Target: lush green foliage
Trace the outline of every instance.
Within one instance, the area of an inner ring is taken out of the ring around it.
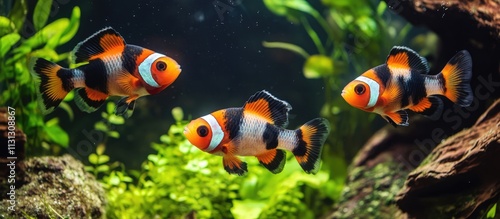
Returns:
[[[284,218],[303,214],[305,218],[316,218],[326,211],[330,206],[324,203],[332,203],[334,197],[327,196],[342,188],[328,180],[328,173],[322,171],[316,175],[309,175],[303,172],[293,156],[289,153],[288,162],[283,172],[279,174],[273,174],[259,164],[256,158],[248,158],[249,172],[245,177],[229,175],[222,166],[221,157],[208,154],[191,145],[182,134],[184,127],[187,123],[180,108],[174,108],[173,115],[177,122],[171,126],[168,132],[160,137],[160,142],[151,144],[158,153],[149,155],[139,171],[126,171],[124,167],[119,168],[114,164],[108,164],[109,158],[104,152],[104,144],[98,147],[96,153],[89,155],[91,165],[86,168],[98,176],[106,189],[108,198],[108,218],[181,218],[194,211],[198,218]]]
[[[38,1],[33,13],[33,21],[26,20],[27,9],[26,0],[16,0],[13,7],[8,16],[0,15],[0,106],[10,106],[16,108],[16,122],[19,128],[24,131],[28,138],[27,154],[33,155],[48,152],[56,153],[62,147],[67,147],[69,143],[69,138],[66,132],[60,127],[58,117],[45,121],[39,109],[35,94],[35,88],[28,68],[31,57],[42,57],[51,61],[58,62],[69,59],[69,52],[58,54],[55,49],[72,39],[78,30],[80,17],[80,9],[75,7],[70,18],[60,18],[46,25],[51,8],[52,0],[42,0]],[[72,116],[72,110],[64,101],[60,107],[68,112],[70,119]],[[72,99],[71,94],[66,99]]]

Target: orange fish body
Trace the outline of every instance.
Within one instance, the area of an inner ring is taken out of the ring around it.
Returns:
[[[278,99],[266,91],[260,91],[250,97],[244,106],[240,108],[230,108],[219,110],[190,122],[185,128],[184,133],[188,140],[199,149],[212,154],[223,156],[223,164],[226,171],[232,174],[244,175],[247,171],[246,163],[240,160],[237,156],[255,156],[261,164],[274,173],[282,172],[286,159],[285,149],[292,152],[305,172],[314,174],[319,170],[321,151],[330,129],[327,119],[317,118],[312,120],[295,130],[288,130],[284,128],[288,122],[288,112],[292,107],[286,102]]]
[[[76,105],[83,111],[92,112],[98,109],[109,96],[125,96],[117,104],[117,114],[123,114],[127,112],[129,117],[132,112],[137,98],[147,95],[157,94],[175,81],[181,71],[180,67],[176,61],[169,57],[138,46],[126,44],[123,38],[113,28],[109,27],[99,31],[77,45],[73,52],[73,59],[77,63],[86,63],[74,69],[64,68],[42,58],[33,59],[30,68],[32,74],[39,85],[38,95],[41,108],[44,113],[48,113],[54,110],[71,90],[76,89],[75,100]]]
[[[385,64],[380,65],[369,70],[345,86],[342,92],[342,97],[352,106],[368,112],[373,112],[379,114],[391,124],[406,126],[408,125],[408,115],[406,109],[419,113],[431,115],[442,111],[443,105],[442,100],[437,96],[444,96],[453,102],[463,107],[467,107],[471,104],[473,97],[470,82],[472,75],[472,61],[469,53],[464,50],[457,53],[437,75],[428,75],[429,69],[426,60],[411,49],[404,47],[395,46],[392,49]]]

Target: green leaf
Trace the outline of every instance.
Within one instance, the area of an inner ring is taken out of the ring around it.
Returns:
[[[74,7],[70,18],[70,22],[68,28],[65,29],[60,39],[59,40],[59,45],[63,44],[67,42],[73,38],[77,32],[79,27],[81,14],[80,8],[77,6],[75,7]]]
[[[108,136],[114,138],[119,138],[120,136],[119,132],[115,131],[111,131],[106,134],[110,135]]]
[[[0,16],[0,36],[4,36],[5,34],[12,33],[15,28],[14,24],[9,18],[2,16]],[[0,45],[1,47],[1,43]]]
[[[102,155],[98,156],[98,164],[102,164],[108,162],[110,160],[109,156],[105,155]]]
[[[108,104],[106,106],[106,112],[109,114],[114,114],[115,109],[115,105],[116,106],[114,102],[108,102]]]
[[[289,20],[293,21],[298,22],[300,17],[302,16],[301,13],[306,13],[311,15],[315,17],[319,15],[319,14],[307,1],[303,0],[264,0],[264,3],[269,10],[277,15],[282,16],[286,16]]]
[[[123,117],[122,116],[118,116],[114,114],[111,114],[108,119],[108,120],[111,124],[120,125],[125,123],[125,121]]]
[[[363,34],[371,38],[378,34],[377,25],[373,18],[372,18],[368,16],[361,16],[356,20],[356,24]]]
[[[104,122],[100,121],[96,123],[95,122],[94,127],[95,129],[100,131],[107,132],[109,130],[107,125]]]
[[[61,30],[62,30],[66,29],[69,24],[69,19],[65,18],[61,18],[53,22],[44,27],[39,31],[22,43],[20,47],[24,47],[33,48],[39,47],[47,43],[53,37],[61,34]]]
[[[113,174],[114,175],[110,175],[109,182],[110,185],[115,185],[115,186],[120,184],[120,178],[117,176]]]
[[[377,14],[378,16],[382,16],[385,11],[387,7],[387,5],[384,1],[380,1],[377,7]]]
[[[105,173],[109,171],[110,169],[111,168],[107,165],[101,165],[97,167],[96,170],[97,172],[101,172]]]
[[[19,32],[24,24],[27,12],[27,5],[25,0],[15,0],[14,3],[14,5],[10,13],[9,18],[12,22],[17,33],[18,32]]]
[[[183,111],[181,107],[174,107],[171,112],[173,117],[176,122],[181,122],[184,117],[184,115]]]
[[[319,13],[306,1],[304,0],[281,0],[281,2],[283,2],[285,6],[291,9],[295,9],[295,10],[310,14],[314,16],[315,15]]]
[[[57,123],[53,123],[53,122],[49,124],[50,121],[48,121],[46,126],[45,131],[51,141],[65,148],[67,148],[69,144],[69,137],[66,131],[63,130]]]
[[[487,219],[494,218],[495,218],[496,214],[497,204],[494,204],[490,209],[487,214],[486,217]]]
[[[20,61],[15,63],[15,70],[17,78],[17,83],[21,85],[22,84],[26,84],[30,83],[32,78],[29,72],[27,65],[24,61]]]
[[[246,199],[241,201],[239,200],[233,200],[233,207],[231,208],[231,212],[233,215],[235,219],[252,218],[258,218],[264,208],[267,204],[266,200],[258,200]]]
[[[85,171],[89,172],[93,172],[94,171],[94,167],[92,166],[84,166]]]
[[[58,124],[59,123],[59,119],[57,118],[54,118],[50,119],[50,120],[46,122],[46,126],[53,126]]]
[[[38,0],[33,13],[33,21],[35,29],[36,30],[41,30],[46,24],[48,17],[50,13],[53,0]]]
[[[93,153],[89,155],[88,159],[91,164],[97,165],[98,163],[98,155],[94,153]]]
[[[69,92],[63,100],[63,101],[67,102],[73,100],[74,98],[74,93],[75,93],[73,89],[71,92]]]
[[[331,75],[334,71],[334,67],[333,62],[329,57],[321,55],[311,55],[306,61],[303,68],[304,76],[309,79],[319,78],[325,76]]]
[[[105,144],[99,144],[96,149],[96,153],[99,155],[103,155],[105,150],[106,149]]]
[[[304,49],[299,46],[293,44],[281,42],[268,42],[264,41],[263,44],[264,47],[269,48],[278,48],[288,50],[296,53],[300,55],[306,59],[310,56]]]
[[[353,1],[349,0],[322,0],[321,2],[325,5],[332,8],[339,7],[345,7],[351,5],[349,4],[353,4]]]
[[[19,41],[21,37],[19,34],[15,33],[10,33],[12,34],[8,34],[0,38],[0,58],[3,58],[12,47],[15,44]]]
[[[41,57],[50,61],[54,61],[58,59],[58,53],[52,48],[42,48],[37,50],[36,50],[31,53],[30,55],[33,57]]]
[[[170,136],[166,135],[161,135],[160,138],[160,142],[167,144],[171,143],[171,139]]]

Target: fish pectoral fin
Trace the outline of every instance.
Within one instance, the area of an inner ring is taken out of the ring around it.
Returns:
[[[139,79],[135,77],[131,74],[127,72],[122,72],[116,81],[117,85],[118,83],[119,88],[123,90],[124,92],[125,93],[129,95],[133,95],[137,88],[137,84],[140,84]]]
[[[415,112],[422,112],[432,107],[432,103],[430,102],[429,98],[423,98],[418,104],[414,105],[411,107],[409,109]]]
[[[275,174],[279,173],[282,171],[286,161],[286,152],[283,150],[278,149],[274,149],[266,152],[262,154],[256,156],[260,163],[270,171]]]
[[[83,111],[88,113],[96,111],[97,109],[101,107],[108,97],[108,95],[103,93],[99,91],[94,90],[90,88],[78,88],[77,90],[76,88],[75,102],[79,109]]]
[[[285,127],[288,123],[288,113],[292,108],[290,104],[282,100],[280,100],[275,97],[268,92],[264,90],[256,93],[249,98],[243,107],[246,112],[250,112],[258,115],[264,118],[268,122],[279,127]]]
[[[403,126],[407,126],[409,125],[408,120],[408,115],[406,111],[404,110],[398,110],[400,111],[392,112],[388,112],[382,117],[385,119],[392,125],[396,127],[397,127],[397,125]]]
[[[428,98],[431,103],[431,107],[422,112],[422,114],[434,120],[438,119],[442,114],[444,109],[444,104],[442,99],[439,98],[441,97],[435,96],[429,96]]]
[[[247,169],[247,164],[239,159],[239,158],[233,155],[227,154],[226,153],[223,157],[223,162],[224,168],[228,173],[232,174],[236,174],[241,176],[246,174],[248,172]]]
[[[429,96],[421,101],[416,105],[409,108],[411,110],[426,116],[432,119],[437,119],[442,113],[444,107],[444,103],[443,102],[439,97],[435,96]]]
[[[135,105],[137,98],[140,96],[136,95],[132,95],[134,96],[125,97],[121,99],[116,103],[115,112],[116,115],[120,115],[126,118],[130,118],[132,115],[135,108]]]
[[[409,70],[410,69],[416,70],[422,73],[428,74],[429,70],[429,66],[427,64],[427,60],[411,49],[406,47],[400,46],[394,46],[391,50],[386,62],[387,66],[391,69],[395,68],[396,69],[401,68]]]
[[[126,44],[122,36],[111,27],[107,27],[97,32],[88,38],[78,44],[73,51],[73,57],[76,63],[86,62],[91,60],[105,56],[111,51],[114,53],[121,53],[124,49]]]

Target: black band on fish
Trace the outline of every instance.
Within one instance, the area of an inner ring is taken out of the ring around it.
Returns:
[[[227,109],[224,115],[224,119],[226,120],[225,126],[225,130],[227,130],[228,134],[229,140],[231,140],[235,138],[239,135],[240,127],[243,116],[243,109],[239,108],[230,108],[228,109]]]
[[[272,125],[268,123],[267,122],[265,128],[262,138],[263,136],[263,140],[266,144],[266,149],[271,150],[271,149],[275,149],[278,145],[278,141],[279,129],[275,126]]]

